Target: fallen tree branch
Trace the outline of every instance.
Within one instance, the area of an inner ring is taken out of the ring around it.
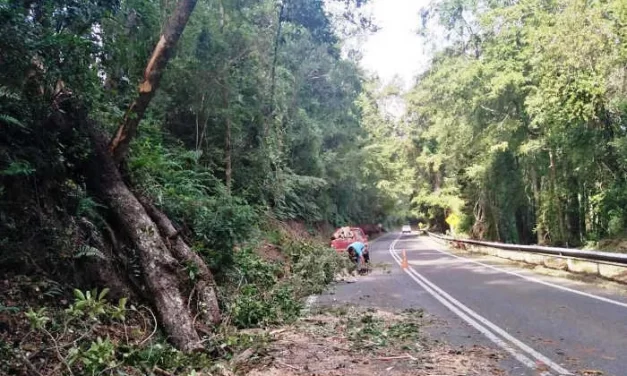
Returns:
[[[164,370],[160,368],[155,366],[153,369],[153,371],[157,374],[159,374],[163,376],[175,376],[174,374]]]
[[[388,361],[392,360],[409,359],[416,361],[418,359],[408,354],[405,354],[403,355],[398,356],[382,357],[375,358],[372,360]]]
[[[30,375],[37,376],[43,376],[27,357],[23,355],[16,352],[15,357],[25,365],[27,369],[27,373]]]
[[[57,358],[66,368],[69,374],[69,375],[73,376],[74,375],[70,366],[67,362],[65,358],[61,354],[58,342],[55,338],[48,330],[44,329],[41,330],[52,340]]]
[[[275,362],[280,365],[293,369],[298,371],[302,371],[302,369],[298,367],[288,364],[278,360],[275,361]]]

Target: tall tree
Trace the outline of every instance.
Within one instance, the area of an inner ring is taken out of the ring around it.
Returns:
[[[118,164],[127,156],[130,143],[135,136],[139,125],[147,109],[159,86],[165,68],[180,37],[183,32],[196,4],[197,0],[179,0],[162,33],[158,42],[153,51],[144,71],[143,79],[139,86],[139,95],[130,106],[110,143],[109,149]]]
[[[624,102],[625,91],[615,86],[617,72],[624,60],[621,49],[610,41],[621,39],[625,31],[616,25],[625,13],[615,12],[616,3],[582,5],[574,1],[564,0],[554,3],[528,0],[514,3],[493,2],[481,7],[472,2],[448,1],[431,10],[453,37],[449,48],[439,53],[428,71],[420,78],[409,96],[411,117],[417,129],[426,129],[415,142],[425,158],[438,159],[443,182],[420,196],[428,197],[444,188],[450,189],[456,198],[463,201],[464,229],[476,236],[514,242],[531,242],[576,245],[590,239],[620,234],[625,213],[614,205],[624,200],[621,190],[623,172],[614,162],[618,156],[613,146],[623,132],[617,120],[624,109],[614,104]],[[605,193],[609,186],[613,187],[611,196]]]
[[[379,219],[385,213],[368,205],[382,194],[367,177],[361,166],[365,136],[357,100],[362,90],[362,75],[356,64],[340,57],[338,41],[323,3],[317,0],[291,0],[284,3],[284,17],[277,17],[279,9],[273,0],[224,0],[217,2],[178,1],[174,2],[96,0],[83,2],[52,0],[41,2],[11,2],[12,6],[0,6],[0,64],[1,68],[0,139],[0,226],[3,246],[6,229],[37,227],[38,249],[63,249],[63,254],[81,253],[87,247],[102,257],[82,265],[81,287],[108,286],[121,295],[131,293],[148,302],[158,317],[159,325],[176,346],[187,351],[202,347],[197,329],[206,332],[221,316],[212,272],[225,275],[232,265],[234,248],[254,233],[258,216],[274,216],[280,219],[341,224]],[[28,237],[16,231],[8,241],[15,250],[25,248]],[[67,262],[42,250],[40,258]],[[266,113],[269,98],[274,105],[270,124]],[[21,213],[15,202],[22,202],[32,210]],[[364,1],[338,2],[358,8]]]

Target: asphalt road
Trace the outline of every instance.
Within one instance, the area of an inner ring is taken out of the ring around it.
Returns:
[[[423,308],[437,323],[429,330],[434,337],[441,337],[454,345],[466,347],[476,345],[494,348],[504,354],[502,366],[511,375],[535,376],[564,375],[627,376],[627,295],[588,284],[561,278],[538,275],[531,270],[475,258],[467,258],[450,253],[444,246],[427,237],[412,235],[389,234],[370,244],[372,264],[379,265],[369,276],[359,277],[357,283],[336,285],[335,290],[318,298],[320,304],[354,303],[388,309]],[[406,254],[409,268],[402,268],[402,249]]]

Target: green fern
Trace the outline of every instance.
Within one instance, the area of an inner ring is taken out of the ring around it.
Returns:
[[[10,163],[6,169],[0,171],[0,175],[9,176],[14,176],[25,175],[27,176],[33,174],[35,170],[28,161],[21,160],[17,160]]]
[[[0,98],[11,99],[16,100],[20,100],[20,95],[14,91],[9,88],[5,86],[0,85]]]
[[[26,126],[17,119],[11,116],[4,114],[0,114],[0,122],[2,122],[8,125],[11,125],[16,126],[23,129],[26,129]]]
[[[4,303],[0,303],[0,313],[3,313],[16,314],[20,312],[20,308],[19,307],[11,306],[6,306],[2,304]]]
[[[82,216],[84,215],[90,218],[102,219],[99,214],[99,209],[105,207],[98,203],[92,198],[86,195],[79,198],[77,205],[76,216]]]
[[[98,258],[103,260],[107,259],[106,255],[98,249],[94,247],[87,245],[81,245],[78,250],[75,254],[74,257],[75,259],[86,258]]]
[[[21,128],[26,129],[26,126],[20,121],[14,117],[6,114],[0,113],[0,122],[4,123],[8,125],[16,126]],[[21,99],[18,93],[15,92],[5,86],[0,86],[0,99],[7,99],[16,100],[16,101]]]

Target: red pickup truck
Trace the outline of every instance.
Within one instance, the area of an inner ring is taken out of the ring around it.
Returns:
[[[354,242],[358,241],[364,243],[366,247],[366,250],[368,250],[368,237],[362,229],[358,227],[341,227],[336,230],[333,235],[331,239],[331,247],[339,252],[343,252],[347,251],[349,245]]]

